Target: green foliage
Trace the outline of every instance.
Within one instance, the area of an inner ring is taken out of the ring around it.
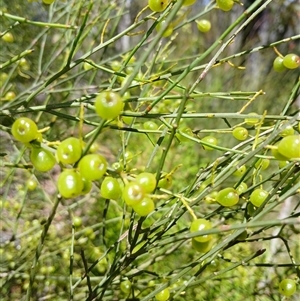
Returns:
[[[299,53],[295,53],[300,38],[293,26],[299,10],[295,1],[174,1],[86,1],[14,1],[3,1],[0,16],[0,48],[2,52],[0,68],[1,189],[0,270],[1,300],[179,300],[281,300],[283,294],[296,301],[299,294],[299,193],[300,189],[299,118]],[[286,32],[280,36],[273,21],[284,25]],[[199,20],[205,21],[199,32]],[[266,27],[255,28],[263,21]]]

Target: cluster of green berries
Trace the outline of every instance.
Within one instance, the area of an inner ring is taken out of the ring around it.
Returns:
[[[58,190],[62,197],[69,198],[75,197],[90,192],[92,185],[92,181],[98,181],[104,176],[107,170],[107,161],[101,154],[89,154],[83,155],[83,151],[84,143],[79,139],[74,137],[70,137],[64,140],[58,145],[56,150],[42,145],[42,135],[36,124],[32,119],[25,117],[20,117],[13,123],[11,131],[15,139],[23,143],[30,148],[30,159],[32,164],[35,169],[42,172],[46,172],[51,170],[57,162],[61,164],[63,169],[58,178],[57,186]],[[112,92],[106,91],[99,93],[95,101],[95,111],[102,119],[113,119],[117,117],[123,109],[123,101],[119,94]]]
[[[291,53],[289,54],[288,54],[283,57],[280,56],[276,57],[273,63],[273,69],[277,72],[281,72],[290,69],[295,69],[299,67],[300,65],[300,58],[298,55]]]
[[[155,205],[153,200],[150,195],[155,189],[157,184],[156,178],[154,174],[146,172],[138,174],[134,181],[129,182],[125,184],[122,194],[122,198],[127,205],[133,208],[136,213],[141,216],[145,216],[149,214],[154,211]]]

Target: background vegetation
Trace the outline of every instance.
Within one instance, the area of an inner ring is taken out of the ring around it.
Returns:
[[[49,6],[39,1],[5,1],[1,5],[0,35],[10,32],[15,40],[10,42],[0,39],[1,61],[0,65],[1,187],[0,273],[1,300],[154,300],[154,296],[163,289],[169,287],[171,294],[170,300],[287,300],[278,292],[278,284],[284,277],[299,281],[300,274],[299,225],[299,160],[292,160],[281,166],[268,149],[280,140],[281,126],[292,126],[299,134],[299,68],[277,73],[271,67],[278,54],[299,53],[299,5],[297,1],[259,0],[236,3],[231,11],[225,12],[217,8],[215,1],[198,1],[192,6],[182,7],[182,0],[172,1],[163,13],[154,13],[147,7],[147,1],[106,1],[102,0],[56,1]],[[59,141],[71,136],[82,138],[85,143],[96,141],[96,152],[104,155],[109,163],[108,174],[120,179],[131,178],[145,170],[156,174],[157,180],[167,173],[172,179],[172,186],[166,189],[157,188],[154,194],[156,210],[142,219],[120,200],[103,199],[98,191],[102,181],[94,183],[90,194],[73,199],[63,199],[57,194],[56,183],[61,167],[58,163],[50,172],[42,173],[32,169],[28,148],[11,137],[11,124],[20,116],[31,117],[43,131],[42,144],[55,151]],[[101,121],[94,111],[94,100],[99,92],[108,89],[118,92],[125,98],[126,106],[120,118],[105,123],[101,131],[97,130]],[[213,228],[206,233],[213,235],[211,249],[201,254],[192,247],[189,228],[194,216],[211,220]],[[235,207],[222,207],[214,200],[212,193],[227,187],[237,187],[243,180],[248,186]],[[249,196],[256,187],[262,187],[270,193],[267,201],[257,209],[249,204]],[[172,35],[166,38],[154,28],[163,18],[174,27]],[[240,143],[232,135],[232,129],[239,125],[245,126],[251,135]],[[211,152],[204,149],[202,138],[208,135],[216,136],[218,143]],[[203,18],[210,20],[212,27],[208,33],[199,32],[195,21]],[[243,122],[250,112],[257,112],[259,121],[252,126]],[[261,157],[271,161],[269,169],[254,168]],[[120,283],[129,279],[133,286],[126,294],[120,289]],[[233,175],[237,166],[246,165],[248,171],[241,177]],[[144,126],[146,121],[154,121],[158,127],[154,131]],[[38,186],[32,190],[28,183],[33,180]],[[112,68],[115,61],[121,65],[119,71]],[[289,300],[299,300],[299,290]],[[116,170],[116,163],[122,167]]]

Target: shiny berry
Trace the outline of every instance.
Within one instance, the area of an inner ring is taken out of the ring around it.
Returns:
[[[25,143],[29,142],[35,139],[38,135],[38,129],[36,123],[32,120],[28,118],[24,117],[19,117],[21,118],[16,119],[12,126],[12,134],[16,140]]]
[[[101,185],[100,191],[103,198],[116,200],[120,197],[122,192],[121,189],[120,185],[117,179],[112,177],[108,177],[110,176],[106,177],[105,177]]]
[[[150,197],[146,197],[141,200],[141,201],[136,204],[132,206],[133,210],[139,215],[142,216],[146,216],[155,210],[155,205],[153,201]]]
[[[252,204],[257,207],[260,207],[265,200],[268,196],[269,195],[267,191],[257,188],[259,189],[255,189],[251,194],[249,199]]]
[[[135,182],[131,182],[127,184],[126,184],[123,191],[122,196],[123,199],[127,205],[132,206],[136,205],[142,201],[145,196],[145,192],[143,188],[139,183]]]
[[[289,159],[294,158],[300,158],[300,135],[291,135],[284,137],[278,144],[278,152],[283,156]]]
[[[239,195],[235,189],[231,187],[229,187],[219,191],[216,197],[216,201],[223,206],[228,207],[229,207],[233,206],[237,204],[239,200]]]
[[[161,12],[165,10],[168,5],[169,0],[148,0],[148,4],[150,9],[154,12]]]
[[[62,171],[58,178],[57,182],[58,190],[61,196],[65,198],[72,198],[78,196],[82,193],[83,187],[83,183],[81,174],[76,171],[72,169],[67,169],[63,171]]]
[[[78,138],[71,137],[62,141],[57,148],[57,150],[56,154],[59,162],[60,162],[64,164],[73,164],[77,162],[80,158],[82,153],[82,147],[81,142]]]
[[[288,69],[284,66],[283,62],[283,58],[279,57],[276,57],[273,63],[273,69],[277,72],[282,72],[286,70]]]
[[[299,67],[300,65],[300,57],[298,55],[294,54],[287,54],[283,59],[283,64],[286,68],[291,69],[295,69]]]
[[[115,92],[106,91],[99,93],[100,94],[96,97],[95,104],[95,109],[97,114],[103,119],[113,119],[120,115],[123,109],[124,105],[124,103],[120,95]]]
[[[210,21],[206,20],[207,19],[204,19],[196,21],[197,27],[200,32],[204,32],[204,33],[208,32],[211,28],[211,24]]]
[[[243,141],[247,139],[248,135],[248,130],[246,128],[242,127],[237,127],[233,130],[232,135],[238,140]]]
[[[30,158],[31,162],[35,169],[42,172],[46,172],[52,169],[56,163],[55,157],[54,156],[51,151],[48,150],[43,148],[38,148],[34,147],[31,149]]]
[[[205,137],[200,141],[202,141],[209,144],[213,145],[217,145],[217,139],[215,137],[211,136],[207,136]],[[203,144],[203,148],[206,150],[212,150],[214,149],[213,146],[211,146]]]
[[[106,173],[107,167],[107,162],[105,158],[102,155],[98,154],[88,154],[81,158],[80,162],[79,160],[78,167],[79,171],[84,178],[91,181],[99,180]]]
[[[212,228],[210,221],[200,218],[201,219],[196,219],[192,221],[190,228],[190,232],[192,233],[205,230],[208,230]],[[211,235],[200,235],[202,236],[198,236],[194,237],[195,240],[199,242],[206,242],[210,240],[211,240]]]
[[[146,193],[149,193],[153,192],[156,187],[156,178],[154,174],[146,172],[142,172],[144,173],[140,173],[136,178],[136,182],[140,184],[143,188]]]
[[[292,279],[285,279],[281,281],[279,285],[279,290],[281,294],[287,297],[289,297],[293,295],[296,291],[296,282]]]
[[[232,0],[216,0],[216,2],[219,8],[224,11],[230,11],[232,8],[234,4],[234,1]]]

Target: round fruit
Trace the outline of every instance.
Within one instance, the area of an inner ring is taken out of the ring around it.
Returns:
[[[234,1],[232,0],[216,0],[216,2],[219,8],[224,11],[230,11],[232,8],[234,4]]]
[[[12,134],[16,140],[25,143],[29,142],[35,139],[38,135],[38,129],[36,123],[32,120],[28,118],[24,117],[23,117],[16,119],[12,126]]]
[[[8,91],[4,96],[4,100],[9,101],[11,101],[15,99],[16,97],[16,96],[15,92],[11,91]]]
[[[156,178],[154,174],[146,172],[142,172],[144,173],[140,173],[136,178],[136,182],[140,184],[143,188],[146,193],[152,193],[156,187]]]
[[[66,164],[71,164],[75,163],[80,159],[82,152],[81,142],[78,138],[70,137],[61,142],[57,148],[57,153],[56,151],[57,158],[61,163]]]
[[[244,165],[240,166],[233,174],[234,176],[241,177],[244,175],[247,170],[246,166]]]
[[[216,199],[217,202],[223,206],[228,207],[229,207],[233,206],[237,204],[239,200],[239,195],[235,189],[230,187],[223,189],[222,190],[218,192]]]
[[[235,189],[238,195],[240,195],[244,193],[248,188],[248,186],[245,182],[241,182],[236,188],[237,189]]]
[[[238,140],[243,141],[247,139],[248,135],[248,130],[246,128],[242,127],[236,127],[233,131],[232,133],[233,137],[237,139]]]
[[[269,167],[270,163],[270,160],[268,159],[259,159],[255,164],[255,168],[258,169],[260,168],[261,170],[265,170]]]
[[[8,74],[4,72],[1,72],[0,75],[0,86],[4,86],[4,84],[7,80],[8,78]]]
[[[139,215],[142,216],[146,216],[155,210],[155,205],[153,201],[150,197],[145,197],[144,199],[135,205],[132,206],[133,210]]]
[[[81,158],[81,159],[78,164],[78,168],[81,175],[86,179],[92,181],[98,180],[106,173],[107,167],[107,162],[105,158],[101,155],[97,154],[88,154]]]
[[[28,180],[26,184],[28,190],[32,191],[36,189],[37,185],[37,181],[34,179],[32,178]]]
[[[139,183],[135,182],[131,182],[127,184],[126,184],[123,191],[122,196],[123,199],[127,205],[132,206],[136,205],[143,200],[145,196],[145,192],[143,188]]]
[[[132,116],[122,116],[122,120],[125,124],[129,125],[132,124],[132,123],[134,119],[134,117]]]
[[[1,37],[3,41],[10,43],[13,43],[14,41],[14,35],[13,37],[12,33],[8,32],[6,33]]]
[[[43,2],[44,3],[49,5],[53,3],[55,0],[42,0]]]
[[[102,92],[96,97],[95,104],[95,109],[97,114],[103,119],[113,119],[120,115],[123,109],[124,105],[124,103],[121,97],[118,93],[107,91],[103,92]]]
[[[207,136],[203,138],[202,141],[206,143],[212,144],[213,145],[217,145],[217,139],[215,137],[211,136]],[[203,148],[206,150],[213,150],[214,148],[210,146],[204,145],[203,143]]]
[[[173,180],[172,175],[168,174],[164,175],[163,176],[159,181],[157,186],[160,188],[169,189],[172,185]]]
[[[192,246],[196,251],[200,253],[204,253],[208,252],[211,248],[212,244],[211,246],[211,241],[204,242],[200,242],[196,240],[193,237],[192,242]]]
[[[103,198],[116,200],[120,197],[122,192],[120,186],[120,185],[117,179],[108,176],[107,178],[106,176],[101,185],[100,192]]]
[[[210,221],[203,219],[197,219],[193,220],[190,227],[190,231],[191,233],[206,230],[208,230],[212,228]],[[211,235],[203,235],[195,237],[194,238],[195,240],[202,243],[211,240]]]
[[[24,57],[20,59],[18,63],[20,68],[24,71],[26,71],[30,70],[30,66],[27,60],[26,61],[26,57],[25,59]]]
[[[272,147],[271,152],[275,159],[279,160],[280,161],[288,161],[288,158],[279,153],[278,148],[278,144],[278,143],[274,145],[277,147],[277,148],[273,148]]]
[[[73,219],[73,224],[75,228],[77,228],[81,226],[82,224],[82,218],[80,217],[75,216]]]
[[[157,294],[155,296],[156,300],[159,301],[167,301],[169,299],[170,295],[169,289],[167,288],[165,289],[164,289]]]
[[[278,144],[278,152],[285,157],[289,159],[294,158],[300,158],[300,135],[291,135],[283,138]]]
[[[211,29],[211,25],[210,21],[206,20],[207,19],[204,19],[196,21],[198,30],[201,32],[205,32],[204,33],[209,31]]]
[[[88,62],[85,61],[83,64],[83,69],[86,71],[96,68]]]
[[[168,5],[169,0],[148,0],[148,4],[150,9],[154,12],[161,12],[165,10]]]
[[[81,195],[85,195],[89,193],[91,191],[92,187],[92,183],[91,181],[86,179],[82,177],[83,187],[81,193]]]
[[[282,137],[283,137],[291,135],[293,135],[295,131],[294,132],[294,128],[290,125],[288,125],[288,126],[278,134]]]
[[[195,0],[184,0],[183,3],[184,6],[188,6],[192,5],[197,1]]]
[[[255,189],[251,194],[249,199],[252,204],[257,207],[260,207],[265,200],[268,196],[269,195],[268,192],[262,189]]]
[[[165,30],[162,35],[162,37],[166,37],[170,36],[173,32],[173,26],[172,24],[168,24]],[[162,27],[166,26],[166,20],[162,20],[162,21],[158,23],[156,27],[156,31],[158,32],[160,31]]]
[[[157,130],[158,128],[157,124],[153,121],[147,121],[143,124],[143,128],[146,130]]]
[[[290,279],[285,279],[281,281],[279,285],[279,290],[281,294],[287,297],[292,296],[296,291],[296,282],[294,280]]]
[[[259,114],[253,112],[248,114],[249,117],[245,119],[245,122],[246,124],[251,126],[255,125],[259,122],[259,118],[255,118],[255,116]]]
[[[286,68],[291,69],[295,69],[300,66],[300,57],[298,55],[294,54],[287,54],[283,59],[283,64]]]
[[[132,283],[128,280],[124,280],[126,281],[122,281],[120,284],[120,289],[123,293],[128,294],[131,292]]]
[[[111,64],[111,66],[112,70],[117,71],[119,71],[121,69],[122,65],[120,62],[115,60],[116,61],[112,61]]]
[[[288,69],[284,66],[283,62],[283,58],[281,57],[276,57],[273,63],[273,69],[277,72],[282,72],[286,70]]]
[[[83,189],[83,185],[82,176],[76,171],[72,169],[65,169],[59,176],[57,182],[58,190],[61,196],[65,198],[70,198],[75,197],[80,195]]]
[[[194,136],[192,129],[190,127],[186,127],[187,126],[183,127],[180,127],[179,130],[181,132],[176,133],[176,137],[180,140],[179,141],[183,143],[186,142],[190,141],[191,140],[187,137],[181,134],[182,133],[187,135],[193,137],[193,134]]]
[[[35,147],[31,149],[30,158],[31,162],[35,169],[42,172],[46,172],[52,169],[54,166],[56,162],[55,158],[51,151],[41,148],[35,148]]]

